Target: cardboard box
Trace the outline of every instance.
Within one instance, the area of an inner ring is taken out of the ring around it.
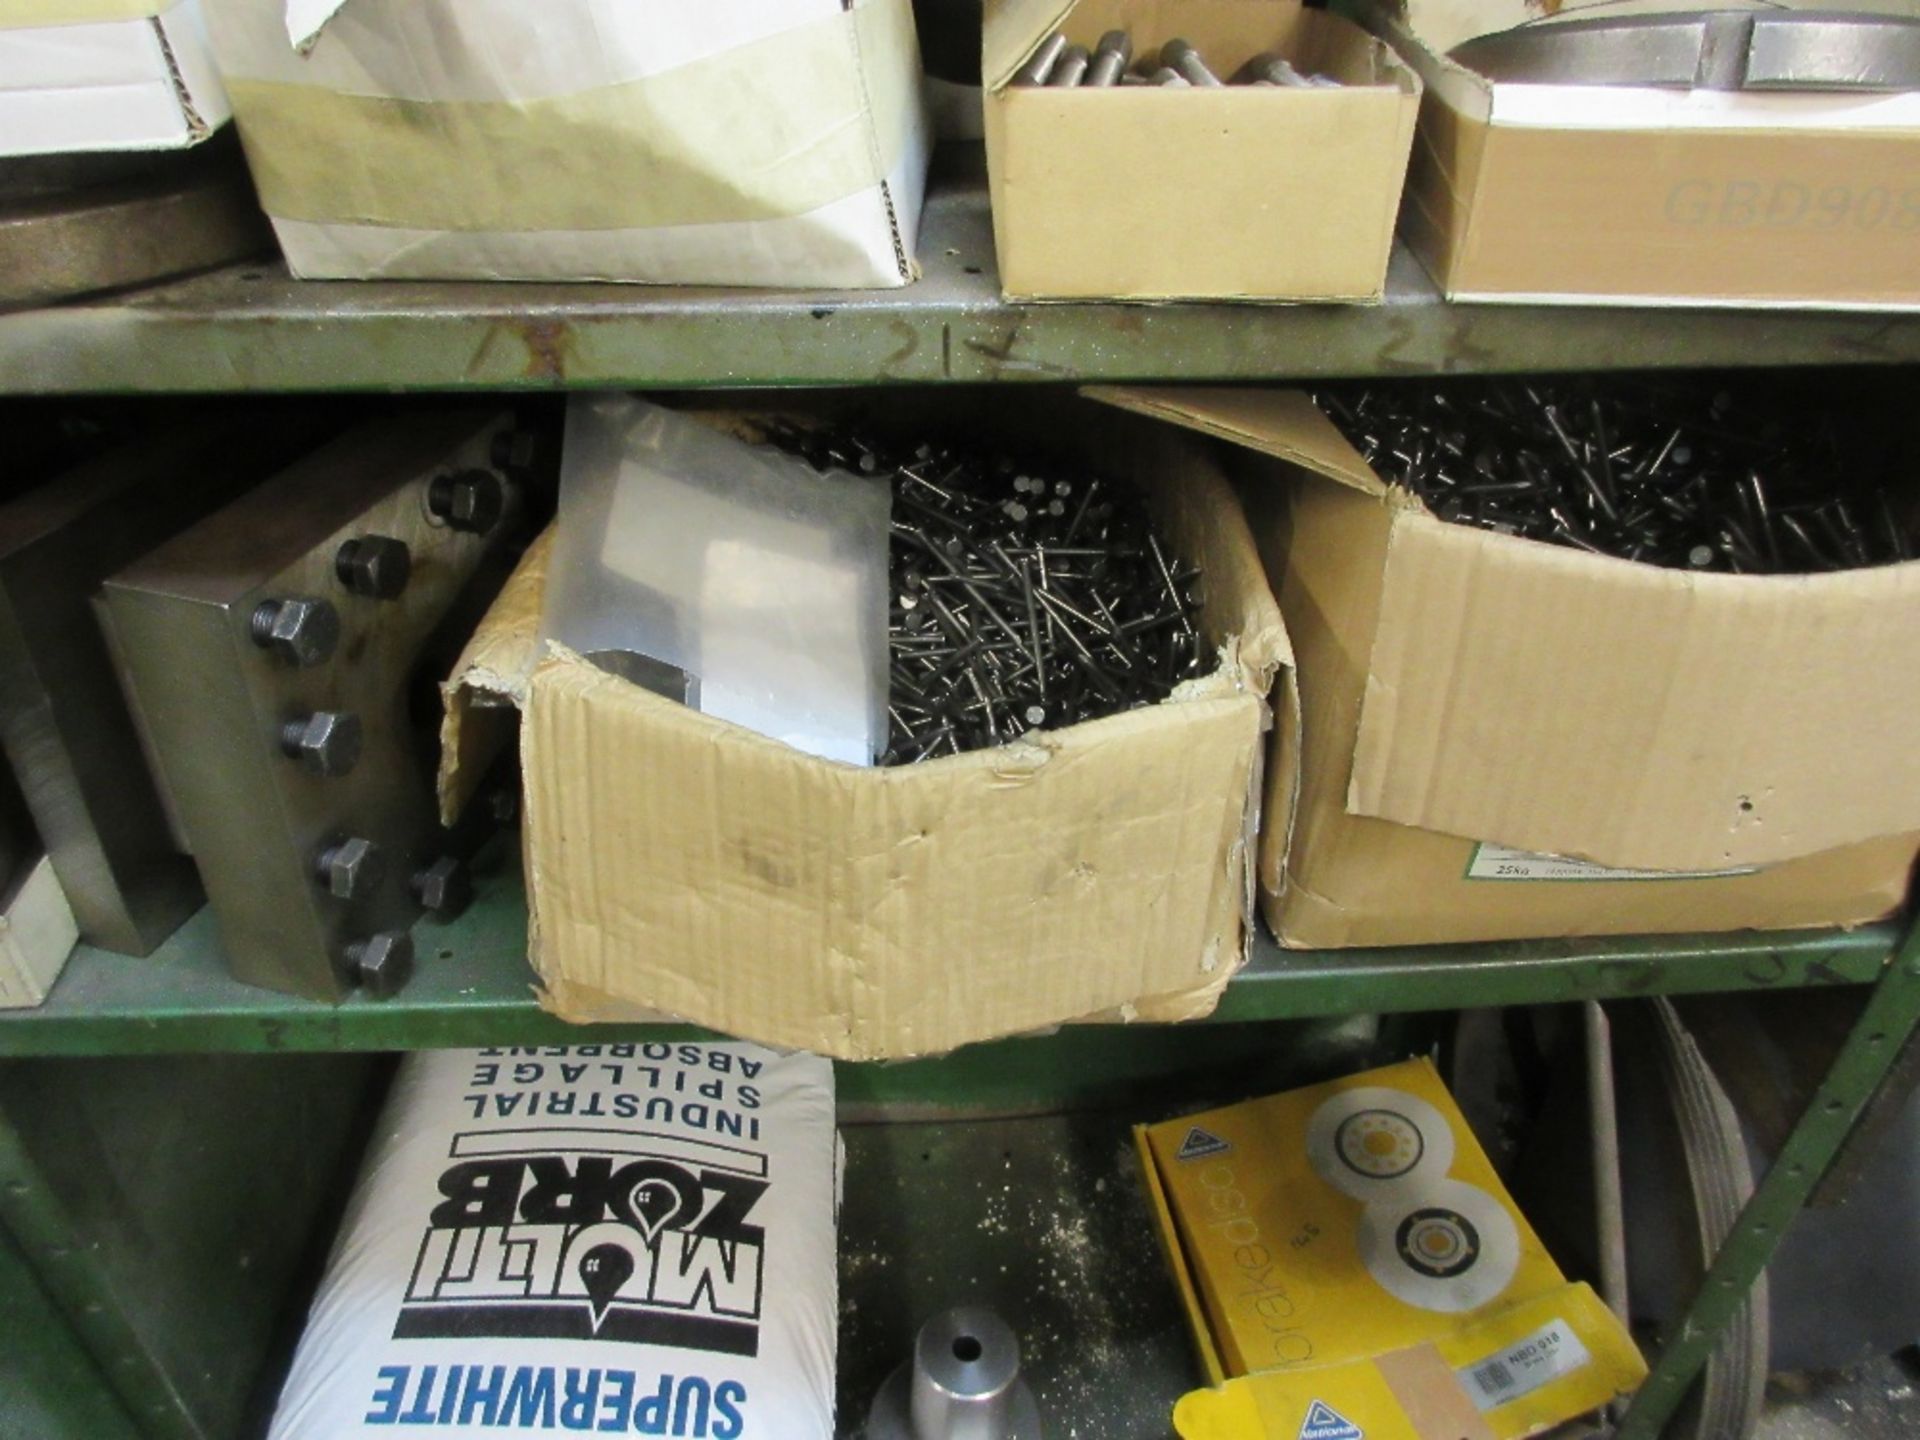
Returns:
[[[1429,1062],[1423,1059],[1136,1130],[1136,1142],[1165,1250],[1186,1307],[1203,1368],[1214,1389],[1186,1396],[1175,1410],[1176,1427],[1185,1438],[1363,1434],[1412,1440],[1515,1440],[1601,1406],[1636,1386],[1647,1370],[1624,1326],[1585,1285],[1569,1284],[1514,1203]]]
[[[610,5],[584,0],[474,5],[461,0],[285,0],[206,0],[215,45],[256,183],[294,273],[302,277],[546,279],[821,287],[899,287],[918,275],[913,261],[929,146],[910,0],[760,0],[717,7],[702,0]]]
[[[1908,742],[1920,695],[1920,660],[1909,640],[1920,620],[1920,562],[1829,575],[1764,577],[1680,573],[1443,522],[1378,476],[1304,394],[1282,390],[1111,391],[1113,401],[1231,440],[1244,502],[1282,605],[1297,664],[1282,674],[1259,868],[1264,911],[1283,945],[1318,948],[1594,934],[1789,928],[1867,922],[1902,903],[1920,836],[1920,756]]]
[[[1388,48],[1344,18],[1288,0],[1184,0],[1176,6],[1137,0],[1006,0],[988,11],[984,32],[986,133],[994,229],[1002,287],[1010,297],[1031,298],[1379,300],[1419,101],[1419,82]],[[1057,28],[1089,47],[1113,27],[1129,30],[1136,54],[1145,55],[1176,36],[1189,39],[1224,78],[1261,51],[1275,50],[1344,82],[1341,89],[1234,87],[1206,90],[1135,87],[1055,89],[1007,83],[1041,40]]]
[[[230,118],[230,108],[208,45],[199,0],[0,0],[0,157],[182,149],[203,142]]]
[[[49,859],[42,854],[13,879],[0,874],[0,1009],[34,1008],[46,999],[78,940],[78,926]]]
[[[1205,630],[1220,645],[1220,668],[1160,705],[922,764],[871,770],[821,760],[644,691],[564,653],[536,655],[546,544],[536,547],[496,603],[446,686],[442,811],[457,814],[520,710],[531,956],[548,1009],[577,1022],[660,1011],[748,1039],[856,1059],[917,1055],[1084,1017],[1175,1020],[1206,1014],[1245,955],[1267,695],[1287,644],[1252,538],[1206,446],[1178,432],[1062,398],[998,396],[979,407],[978,430],[1052,436],[1100,474],[1141,485],[1175,549],[1203,571]]]
[[[1519,0],[1369,0],[1368,22],[1395,44],[1426,85],[1402,221],[1403,233],[1450,299],[1531,303],[1688,304],[1906,309],[1920,304],[1920,265],[1914,262],[1920,207],[1920,92],[1806,94],[1494,83],[1444,57],[1468,38],[1540,21],[1540,6]],[[1681,2],[1660,9],[1714,8]]]

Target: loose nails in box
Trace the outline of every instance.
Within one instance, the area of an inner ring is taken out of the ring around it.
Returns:
[[[496,604],[446,686],[442,808],[455,814],[510,731],[511,706],[520,709],[531,955],[548,1008],[579,1021],[663,1012],[747,1038],[854,1059],[913,1055],[1089,1016],[1175,1020],[1206,1014],[1244,956],[1268,691],[1289,650],[1252,538],[1216,462],[1190,436],[1071,400],[1000,397],[973,419],[981,432],[1081,455],[1090,469],[1143,490],[1164,534],[1205,576],[1201,622],[1221,656],[1218,668],[1165,703],[982,750],[898,768],[862,769],[821,760],[661,698],[566,654],[538,655],[535,645],[547,547],[537,546]]]
[[[1281,602],[1298,664],[1281,675],[1260,862],[1263,908],[1283,944],[1306,947],[1425,943],[1562,935],[1767,929],[1866,922],[1901,904],[1920,839],[1920,756],[1907,741],[1920,695],[1920,661],[1909,640],[1920,620],[1920,561],[1821,575],[1686,574],[1442,522],[1405,491],[1389,488],[1305,394],[1275,390],[1100,391],[1107,399],[1234,442],[1243,500]]]

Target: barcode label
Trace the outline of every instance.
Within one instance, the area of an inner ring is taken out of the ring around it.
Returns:
[[[1473,1380],[1486,1395],[1498,1395],[1515,1388],[1515,1382],[1509,1369],[1502,1361],[1495,1360],[1473,1369]]]
[[[1498,1353],[1482,1357],[1454,1373],[1480,1411],[1486,1412],[1529,1393],[1590,1363],[1590,1354],[1566,1322],[1557,1319]]]
[[[1692,871],[1666,871],[1609,867],[1561,856],[1523,851],[1483,842],[1477,845],[1465,873],[1468,880],[1519,881],[1633,881],[1724,878],[1755,873],[1755,867]]]

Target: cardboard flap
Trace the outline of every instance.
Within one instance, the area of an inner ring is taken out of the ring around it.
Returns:
[[[1305,391],[1248,388],[1104,386],[1086,388],[1083,393],[1097,401],[1221,439],[1292,464],[1369,495],[1386,496],[1389,489]]]
[[[449,678],[440,685],[443,707],[440,760],[436,785],[443,824],[452,825],[476,791],[492,763],[511,741],[518,707],[523,705],[538,653],[538,635],[547,570],[553,546],[554,531],[550,526],[529,548],[463,650]]]
[[[1407,511],[1394,524],[1346,804],[1349,811],[1448,834],[1624,867],[1693,872],[1772,863],[1920,827],[1920,749],[1905,741],[1920,710],[1920,654],[1910,640],[1920,622],[1920,563],[1805,578],[1691,575],[1480,532]]]
[[[289,44],[296,50],[303,53],[310,49],[325,26],[344,5],[347,0],[286,0],[284,15]]]
[[[982,48],[982,73],[984,86],[990,92],[1001,88],[1044,38],[1058,27],[1076,0],[988,0],[983,19]]]

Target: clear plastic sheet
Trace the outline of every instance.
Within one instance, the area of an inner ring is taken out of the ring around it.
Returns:
[[[803,462],[628,395],[576,396],[568,410],[556,544],[541,633],[626,678],[817,756],[865,766],[886,746],[890,488],[883,477],[815,472]]]

